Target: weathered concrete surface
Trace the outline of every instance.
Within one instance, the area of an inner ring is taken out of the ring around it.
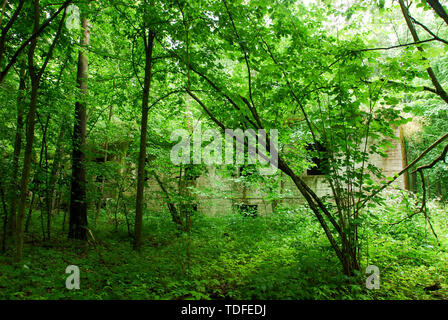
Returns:
[[[226,214],[235,212],[236,205],[241,204],[258,205],[258,214],[270,214],[273,210],[272,201],[267,200],[267,194],[256,188],[250,187],[243,187],[239,184],[228,178],[223,178],[216,168],[210,167],[207,174],[202,175],[196,180],[195,185],[201,192],[207,190],[210,192],[202,192],[196,196],[198,203],[198,211],[210,215]],[[403,169],[402,160],[401,147],[399,139],[390,140],[393,146],[386,153],[386,159],[376,154],[370,157],[369,162],[382,169],[385,176],[391,176]],[[291,179],[282,174],[284,180],[274,192],[284,195],[278,205],[291,206],[305,202],[303,198]],[[150,210],[157,210],[166,209],[165,197],[155,179],[149,179],[146,189],[146,196],[147,208]],[[307,185],[319,196],[329,195],[331,191],[323,176],[307,176],[305,172],[302,176]],[[395,187],[403,188],[403,179],[401,176],[394,184]],[[399,130],[397,127],[395,136],[399,137]]]

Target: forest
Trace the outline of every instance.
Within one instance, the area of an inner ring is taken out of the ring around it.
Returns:
[[[448,14],[448,0],[7,0],[0,0],[0,300],[448,300]]]

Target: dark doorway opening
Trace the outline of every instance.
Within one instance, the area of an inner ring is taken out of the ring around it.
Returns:
[[[306,149],[311,152],[312,156],[311,160],[313,164],[313,166],[307,169],[307,175],[311,176],[318,175],[324,175],[328,172],[327,167],[329,158],[327,149],[322,143],[318,142],[317,144],[312,143],[307,145]]]

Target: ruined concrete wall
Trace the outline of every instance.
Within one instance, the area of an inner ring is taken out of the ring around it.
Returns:
[[[222,214],[229,214],[235,212],[235,206],[239,204],[257,205],[258,213],[262,215],[271,213],[273,209],[272,203],[266,199],[267,195],[257,188],[243,187],[230,179],[223,178],[218,169],[214,167],[210,167],[207,174],[200,176],[196,182],[196,186],[199,190],[203,189],[213,191],[200,193],[208,195],[201,195],[197,196],[198,202],[198,211],[211,216]],[[402,160],[401,147],[399,139],[391,139],[392,147],[386,151],[387,159],[377,155],[370,156],[369,162],[382,169],[385,176],[391,176],[403,169]],[[277,191],[278,193],[282,193],[284,196],[279,204],[281,206],[292,206],[304,203],[304,199],[290,178],[281,173],[284,181]],[[165,196],[153,177],[148,182],[146,189],[147,208],[150,210],[166,210]],[[309,187],[320,197],[331,194],[331,190],[323,176],[307,176],[305,172],[302,177]],[[403,179],[401,176],[393,185],[403,189]],[[399,130],[397,127],[396,136],[399,137]]]
[[[403,169],[403,163],[402,150],[400,140],[400,132],[399,128],[395,128],[395,135],[397,139],[390,140],[392,144],[392,148],[387,151],[387,158],[382,157],[378,155],[371,156],[371,161],[383,170],[383,174],[387,177],[392,176],[397,173]],[[392,185],[399,188],[404,188],[404,180],[402,175]]]

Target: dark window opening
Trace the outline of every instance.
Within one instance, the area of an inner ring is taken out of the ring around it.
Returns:
[[[190,181],[194,181],[198,179],[201,175],[201,168],[197,166],[193,165],[186,165],[184,171],[184,176],[186,180]]]
[[[307,175],[311,176],[316,175],[325,175],[327,171],[327,167],[329,158],[327,149],[322,143],[318,142],[317,144],[312,143],[307,145],[306,149],[311,152],[312,156],[311,160],[313,164],[313,166],[307,169]]]
[[[97,157],[93,159],[94,162],[99,163],[105,163],[106,158],[104,156],[102,157]]]
[[[255,218],[258,214],[258,205],[242,204],[241,204],[237,206],[239,213],[242,214],[247,217],[251,217]]]
[[[255,169],[255,165],[251,164],[247,164],[249,165],[245,165],[238,167],[238,177],[246,177],[250,176],[254,173]]]
[[[190,204],[182,204],[181,207],[181,211],[185,214],[189,216],[191,216],[196,213],[198,212],[198,204],[196,203],[192,203]]]

